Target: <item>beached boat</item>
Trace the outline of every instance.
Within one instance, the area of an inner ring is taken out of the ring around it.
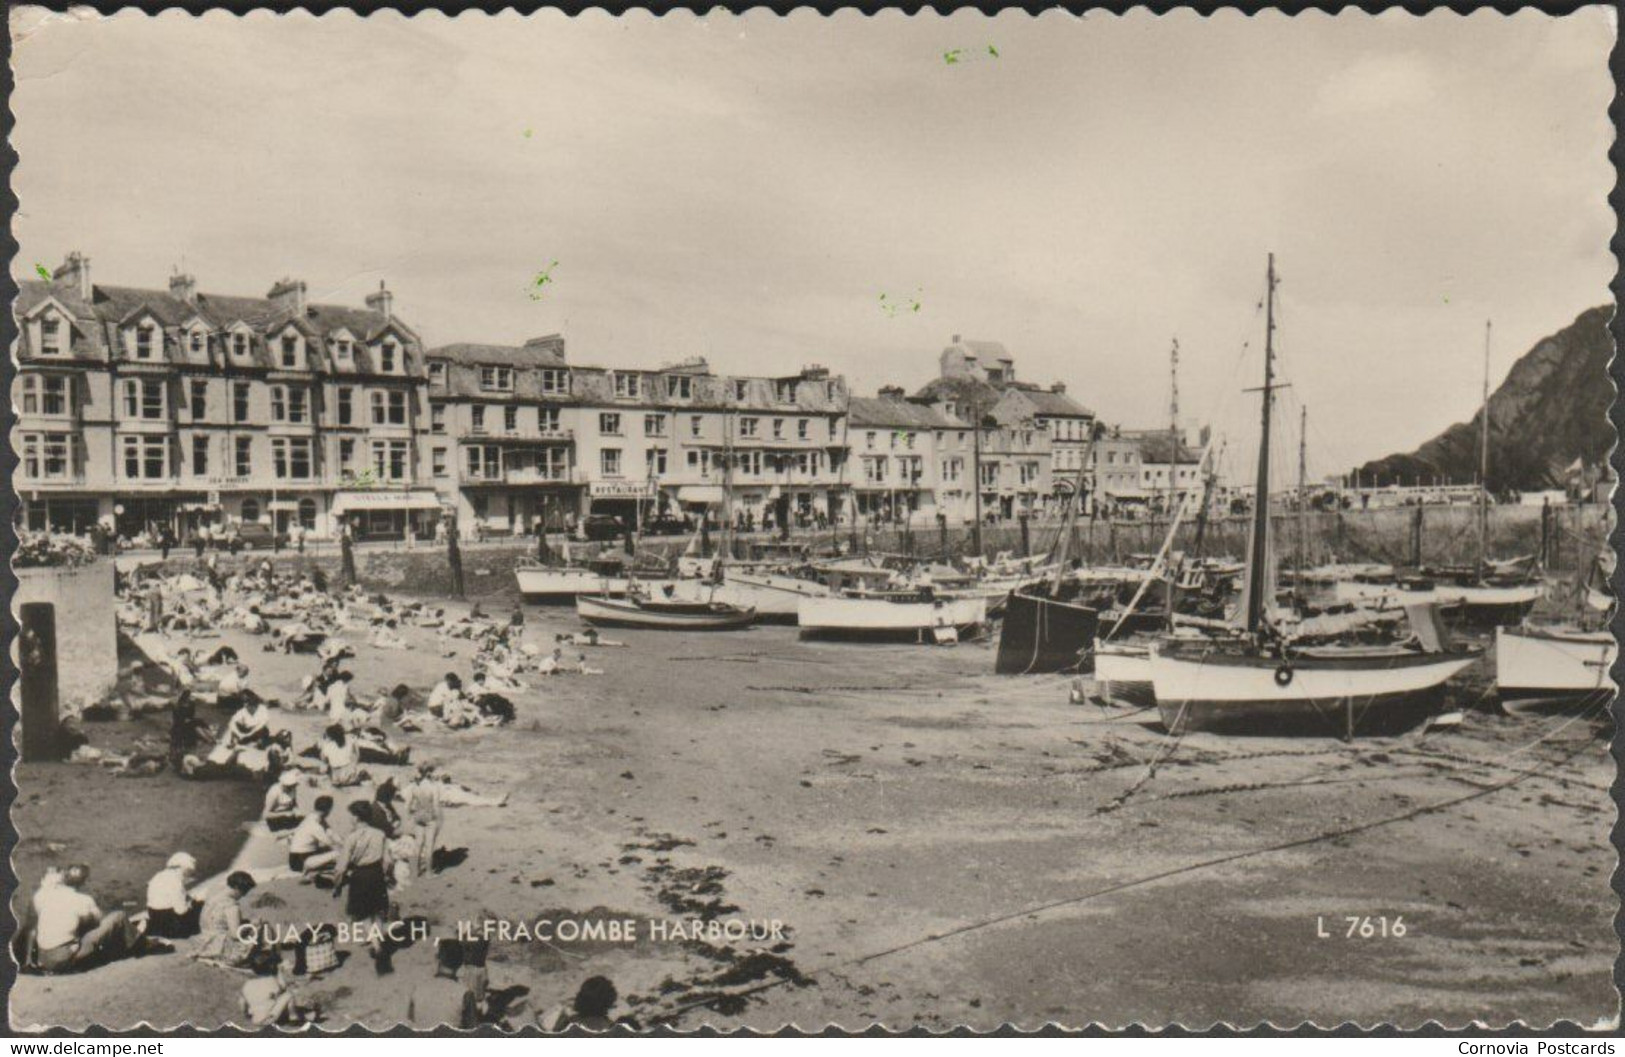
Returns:
[[[1108,702],[1137,707],[1147,708],[1156,706],[1156,697],[1150,663],[1150,648],[1145,645],[1101,642],[1094,649],[1094,677],[1101,697]]]
[[[1358,603],[1381,609],[1397,609],[1418,604],[1431,604],[1465,622],[1480,625],[1517,622],[1523,619],[1544,594],[1545,587],[1538,582],[1520,582],[1502,583],[1465,577],[1455,581],[1426,577],[1385,577],[1363,576],[1352,580],[1338,581],[1333,592],[1338,601]]]
[[[1095,641],[1099,620],[1098,610],[1075,597],[1055,596],[1048,585],[1038,584],[1016,589],[1007,596],[995,667],[997,674],[1023,674],[1069,672],[1087,673],[1093,670],[1093,655],[1090,650]]]
[[[1150,650],[1151,679],[1165,729],[1174,734],[1195,730],[1246,731],[1275,734],[1310,732],[1342,734],[1387,733],[1412,727],[1442,705],[1446,681],[1482,656],[1481,648],[1447,646],[1437,625],[1436,611],[1426,605],[1407,608],[1416,638],[1403,644],[1303,647],[1285,639],[1266,610],[1274,594],[1269,503],[1256,502],[1246,572],[1244,639],[1167,640]],[[1255,496],[1270,495],[1270,427],[1274,392],[1275,270],[1271,254],[1267,281],[1261,423]]]
[[[626,594],[632,578],[625,561],[619,555],[591,560],[585,563],[553,566],[538,564],[516,566],[514,574],[521,596],[527,602],[547,604],[567,604],[584,594],[618,597]],[[662,579],[650,580],[645,578],[638,581],[648,588],[658,591],[673,581]]]
[[[1557,627],[1501,627],[1496,630],[1496,680],[1499,699],[1505,712],[1516,714],[1567,709],[1607,701],[1616,691],[1609,673],[1617,657],[1617,643],[1610,631]]]
[[[831,597],[832,591],[820,582],[779,573],[746,571],[733,566],[726,566],[721,584],[709,579],[679,581],[675,594],[684,601],[714,601],[756,610],[758,622],[797,624],[801,599]]]
[[[677,600],[656,600],[636,598],[616,599],[583,595],[576,599],[577,613],[583,620],[595,626],[651,629],[656,630],[729,630],[747,627],[755,620],[755,610],[716,602],[704,602]]]
[[[883,594],[859,595],[854,594],[803,598],[798,606],[798,622],[805,636],[928,641],[978,628],[986,621],[986,601],[980,598],[948,599],[933,596],[930,592],[890,592]]]

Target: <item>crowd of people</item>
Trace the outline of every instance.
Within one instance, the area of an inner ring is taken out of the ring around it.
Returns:
[[[316,572],[278,572],[269,560],[250,561],[228,572],[212,553],[191,573],[138,569],[119,584],[118,621],[145,654],[143,702],[162,701],[171,713],[168,752],[151,754],[150,775],[169,769],[185,780],[244,780],[265,783],[257,840],[278,842],[286,859],[272,869],[232,869],[224,877],[199,883],[197,859],[177,850],[148,882],[144,910],[104,912],[85,890],[91,869],[83,863],[47,871],[32,898],[34,917],[25,968],[46,973],[83,971],[116,959],[175,950],[183,944],[198,963],[250,975],[240,994],[240,1013],[252,1026],[305,1024],[322,1018],[320,1005],[301,993],[302,982],[337,967],[330,934],[287,938],[253,920],[246,898],[261,885],[287,880],[332,891],[346,923],[399,921],[401,893],[448,865],[448,808],[505,806],[508,796],[477,793],[398,739],[429,727],[455,731],[514,722],[513,695],[529,689],[527,677],[596,672],[581,651],[567,661],[563,647],[615,645],[596,636],[557,637],[550,651],[525,640],[525,614],[517,606],[505,620],[489,617],[477,606],[461,616],[422,602],[403,603],[353,587],[335,589]],[[424,696],[402,683],[366,697],[356,692],[349,636],[389,650],[404,628],[428,629],[443,647],[466,641],[474,646],[469,679],[450,671]],[[496,1012],[487,1001],[484,947],[443,937],[437,944],[435,977],[407,989],[406,1020],[415,1027],[471,1026]],[[248,660],[229,645],[198,644],[224,627],[264,639],[265,651],[310,655],[317,669],[287,701],[258,692]],[[549,1013],[555,1024],[607,1025],[614,986],[597,977],[565,1014]],[[303,746],[282,715],[318,711],[324,720],[314,742]],[[388,938],[373,938],[367,946],[377,974],[392,973],[394,949]],[[106,765],[114,755],[86,747],[86,758]],[[229,718],[217,725],[199,713],[206,708]]]

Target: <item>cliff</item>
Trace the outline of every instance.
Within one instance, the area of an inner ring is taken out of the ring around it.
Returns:
[[[1608,328],[1613,306],[1600,306],[1583,312],[1571,325],[1543,339],[1520,358],[1489,400],[1490,443],[1489,488],[1495,492],[1563,487],[1577,459],[1592,476],[1605,464],[1615,436],[1607,416],[1615,391],[1606,371],[1614,348]],[[1414,451],[1369,462],[1358,469],[1360,482],[1411,484],[1432,477],[1467,484],[1477,479],[1482,411],[1469,422],[1455,424]]]

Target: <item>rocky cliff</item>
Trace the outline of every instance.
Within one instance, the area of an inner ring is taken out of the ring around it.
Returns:
[[[1613,306],[1602,306],[1585,311],[1568,327],[1541,340],[1518,360],[1489,401],[1490,445],[1489,487],[1494,491],[1562,488],[1577,459],[1592,475],[1605,464],[1615,436],[1607,416],[1615,391],[1606,372],[1613,348],[1608,328]],[[1464,484],[1477,479],[1481,420],[1477,414],[1470,422],[1455,424],[1413,452],[1388,456],[1358,468],[1361,482],[1410,484],[1436,477]]]

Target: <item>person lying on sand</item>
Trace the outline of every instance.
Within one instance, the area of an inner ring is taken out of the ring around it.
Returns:
[[[555,635],[555,642],[581,647],[610,647],[625,648],[627,643],[620,641],[602,638],[597,629],[589,629],[583,632]]]

